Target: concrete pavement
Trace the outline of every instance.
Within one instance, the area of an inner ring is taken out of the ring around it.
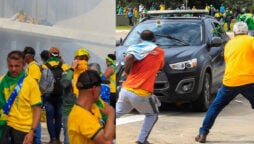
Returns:
[[[47,144],[50,140],[50,138],[48,132],[47,127],[45,122],[42,122],[41,124],[42,128],[41,137],[42,144]],[[63,129],[61,129],[61,132],[60,139],[63,144],[64,135],[63,137]]]

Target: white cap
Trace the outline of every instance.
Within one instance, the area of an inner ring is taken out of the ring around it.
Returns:
[[[234,34],[248,34],[248,27],[246,23],[244,22],[238,22],[234,24],[233,30]]]

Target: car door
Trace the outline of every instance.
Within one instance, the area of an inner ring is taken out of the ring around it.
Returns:
[[[224,30],[218,22],[214,20],[210,20],[206,21],[206,27],[208,39],[208,44],[210,40],[211,41],[213,37],[220,37],[224,43],[219,46],[212,46],[207,49],[209,49],[209,53],[208,51],[210,58],[211,58],[210,63],[212,67],[212,80],[213,84],[212,88],[212,92],[216,92],[219,87],[220,87],[222,80],[224,72],[224,68],[225,66],[223,54],[224,50],[224,46],[227,41],[228,41],[228,37]]]

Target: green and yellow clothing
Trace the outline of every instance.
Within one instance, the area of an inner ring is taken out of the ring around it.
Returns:
[[[51,58],[47,61],[51,66],[55,66],[59,64],[59,60],[55,59],[56,60],[51,60]],[[63,63],[62,66],[63,71],[65,71],[69,69],[69,66],[65,63]],[[44,64],[42,64],[42,68],[49,68]]]
[[[210,11],[210,6],[208,4],[206,7],[205,5],[205,10]]]
[[[134,9],[133,12],[135,18],[138,18],[139,17],[139,13],[137,9]]]
[[[114,73],[110,76],[109,80],[110,82],[110,92],[112,93],[116,93],[116,76],[115,67],[114,69]]]
[[[0,108],[0,138],[1,138],[4,126],[6,125],[7,121],[7,115],[5,115],[2,108]],[[3,98],[1,100],[4,105],[5,101],[5,100],[3,96],[2,95]],[[0,79],[0,84],[2,80],[4,76],[1,76]]]
[[[103,126],[100,121],[102,119],[99,108],[94,104],[91,112],[75,104],[73,107],[68,119],[68,131],[70,144],[94,144],[93,140],[98,132],[103,129]]]
[[[26,70],[26,74],[30,75],[32,77],[38,81],[40,81],[41,75],[41,73],[39,65],[34,61],[33,61],[29,63],[27,69]]]
[[[73,70],[69,69],[70,70],[65,71],[62,77],[61,82],[61,83],[63,86],[64,91],[62,99],[63,103],[62,110],[62,115],[64,116],[68,116],[74,104],[76,103],[77,97],[73,92],[72,80],[73,78]]]
[[[116,68],[116,61],[112,59],[109,57],[108,57],[105,59],[111,63],[107,66],[110,67],[112,67],[114,71],[113,74],[112,73],[109,79],[108,79],[110,82],[110,92],[112,93],[116,93],[116,70],[115,72]]]
[[[81,73],[86,71],[87,69],[88,71],[88,62],[85,60],[79,60],[77,68],[74,69],[73,78],[73,92],[77,97],[78,95],[78,90],[76,86],[77,81],[79,76]]]
[[[226,44],[224,52],[224,59],[225,57],[226,66],[223,80],[223,84],[227,86],[231,86],[231,87],[244,85],[254,83],[254,67],[252,66],[254,62],[253,57],[254,59],[254,41],[253,37],[246,35],[238,35],[232,39]],[[240,79],[238,78],[241,77]]]
[[[22,86],[18,94],[13,103],[7,118],[7,125],[19,131],[25,132],[29,132],[31,128],[33,120],[33,114],[32,107],[34,106],[41,105],[41,95],[39,87],[35,79],[28,75],[29,76],[26,76],[22,84]],[[3,97],[6,101],[7,100],[21,77],[21,76],[25,75],[25,74],[24,70],[21,75],[17,78],[13,78],[7,73],[3,79],[0,86],[0,93],[1,100]],[[0,107],[3,108],[3,106],[1,102]]]
[[[214,17],[216,18],[220,18],[221,16],[219,12],[216,12]]]
[[[78,95],[75,95],[73,92],[72,79],[73,75],[73,71],[70,69],[64,73],[62,77],[61,82],[64,88],[64,93],[62,98],[63,102],[62,113],[63,116],[68,116],[73,106],[76,102]],[[105,107],[105,103],[100,97],[96,104],[99,108],[103,108]],[[105,121],[106,123],[107,117],[107,116],[101,112],[102,117],[103,121]]]

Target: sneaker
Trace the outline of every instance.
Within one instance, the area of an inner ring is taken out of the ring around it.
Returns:
[[[202,143],[205,143],[206,141],[206,136],[208,136],[204,134],[200,134],[195,137],[195,141]]]
[[[50,140],[51,141],[47,144],[63,144],[59,141],[61,140],[54,139]]]
[[[153,144],[147,141],[143,142],[143,143],[138,141],[137,140],[135,144]]]

